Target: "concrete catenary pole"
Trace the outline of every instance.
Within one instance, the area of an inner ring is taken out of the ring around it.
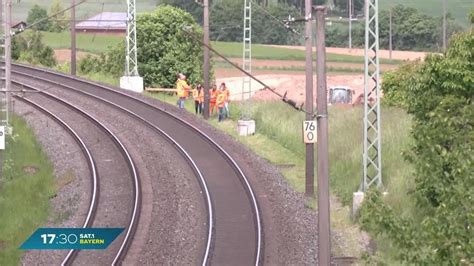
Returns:
[[[389,59],[392,59],[392,49],[393,49],[392,45],[393,29],[392,8],[390,8],[389,13]]]
[[[10,92],[11,88],[11,42],[12,34],[11,36],[12,12],[12,0],[6,0],[5,7],[5,17],[4,15],[5,22],[5,26],[4,33],[5,37],[4,42],[5,67],[5,91],[6,89],[5,96],[5,126],[8,126],[10,121],[10,112],[11,96]]]
[[[447,5],[446,0],[443,0],[443,50],[445,51],[447,47]]]
[[[330,223],[329,181],[328,143],[328,125],[327,102],[326,71],[325,29],[325,6],[316,6],[316,19],[317,31],[316,35],[317,59],[317,144],[317,163],[318,217],[318,253],[319,265],[324,266],[330,266],[331,256]]]
[[[209,116],[209,91],[210,87],[209,72],[209,47],[208,49],[209,43],[209,0],[203,0],[204,16],[204,37],[203,41],[205,45],[204,46],[204,59],[203,70],[204,104],[204,112],[203,117],[208,120]]]
[[[352,0],[348,0],[348,4],[349,20],[349,48],[351,51],[352,47],[352,15],[353,17],[352,8]]]
[[[312,33],[313,35],[312,26],[312,0],[305,0],[305,10],[306,30],[305,34],[306,42],[305,40],[306,48],[306,101],[305,103],[307,112],[306,115],[306,120],[313,120],[312,114],[313,106],[313,69],[312,46]],[[306,143],[306,168],[305,173],[306,177],[305,188],[305,195],[311,198],[314,194],[314,143]]]
[[[77,1],[73,0],[71,2],[72,7],[71,12],[71,24],[70,22],[71,31],[71,75],[76,75],[76,37],[75,18],[75,11],[76,7],[75,6],[75,2]]]

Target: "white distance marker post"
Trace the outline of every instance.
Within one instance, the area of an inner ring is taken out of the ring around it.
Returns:
[[[304,143],[316,143],[317,141],[317,125],[315,120],[310,120],[306,121],[303,121],[303,135]]]
[[[5,148],[5,128],[4,126],[0,126],[0,150],[4,150]]]

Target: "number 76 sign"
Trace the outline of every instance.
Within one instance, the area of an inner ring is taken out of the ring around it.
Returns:
[[[317,141],[317,125],[316,121],[312,120],[308,120],[310,121],[303,121],[303,137],[304,143],[316,143]]]

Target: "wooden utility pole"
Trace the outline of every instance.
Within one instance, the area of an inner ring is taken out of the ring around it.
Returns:
[[[306,30],[305,34],[306,54],[306,99],[305,103],[307,112],[306,115],[306,120],[309,121],[314,119],[312,115],[313,105],[313,69],[312,46],[312,0],[305,0],[305,21]],[[309,197],[314,197],[314,143],[306,143],[306,168],[305,173],[306,177],[305,188],[305,195]]]
[[[319,265],[324,266],[329,266],[331,261],[330,217],[329,186],[328,140],[328,124],[327,101],[326,70],[325,30],[325,6],[316,6],[316,21],[317,29],[316,36],[317,58],[317,163],[318,217],[318,257]]]
[[[71,16],[71,21],[70,25],[71,31],[71,66],[70,71],[71,69],[71,75],[75,76],[76,74],[76,37],[75,18],[75,11],[76,7],[75,0],[72,0],[71,5],[72,3]]]
[[[203,70],[204,104],[204,112],[203,117],[208,120],[209,116],[209,91],[210,87],[209,74],[209,47],[208,49],[209,43],[209,0],[203,0],[204,16],[204,40],[203,38],[204,46],[204,59]]]

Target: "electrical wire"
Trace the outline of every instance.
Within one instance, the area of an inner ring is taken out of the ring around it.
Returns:
[[[274,20],[279,24],[293,33],[299,36],[300,37],[304,37],[300,32],[295,29],[290,27],[288,23],[286,23],[270,13],[270,12],[260,5],[252,0],[249,1],[254,4],[258,8],[269,17]]]
[[[303,107],[304,103],[299,106],[297,105],[296,101],[286,98],[287,93],[286,91],[283,95],[272,88],[259,79],[236,64],[210,46],[206,44],[196,36],[192,33],[186,30],[186,27],[183,27],[182,30],[184,32],[189,36],[195,41],[206,47],[215,54],[234,67],[260,84],[264,87],[262,90],[268,90],[279,97],[281,100],[297,110],[305,113],[315,117],[316,115],[313,110],[305,110]]]
[[[23,29],[19,31],[15,32],[12,33],[12,37],[16,36],[16,35],[20,34],[26,30],[31,28],[40,23],[50,19],[51,18],[58,16],[58,15],[63,13],[84,3],[86,2],[86,0],[82,0],[74,5],[69,6],[69,7],[59,11],[45,18],[40,19],[29,25],[28,25]]]

